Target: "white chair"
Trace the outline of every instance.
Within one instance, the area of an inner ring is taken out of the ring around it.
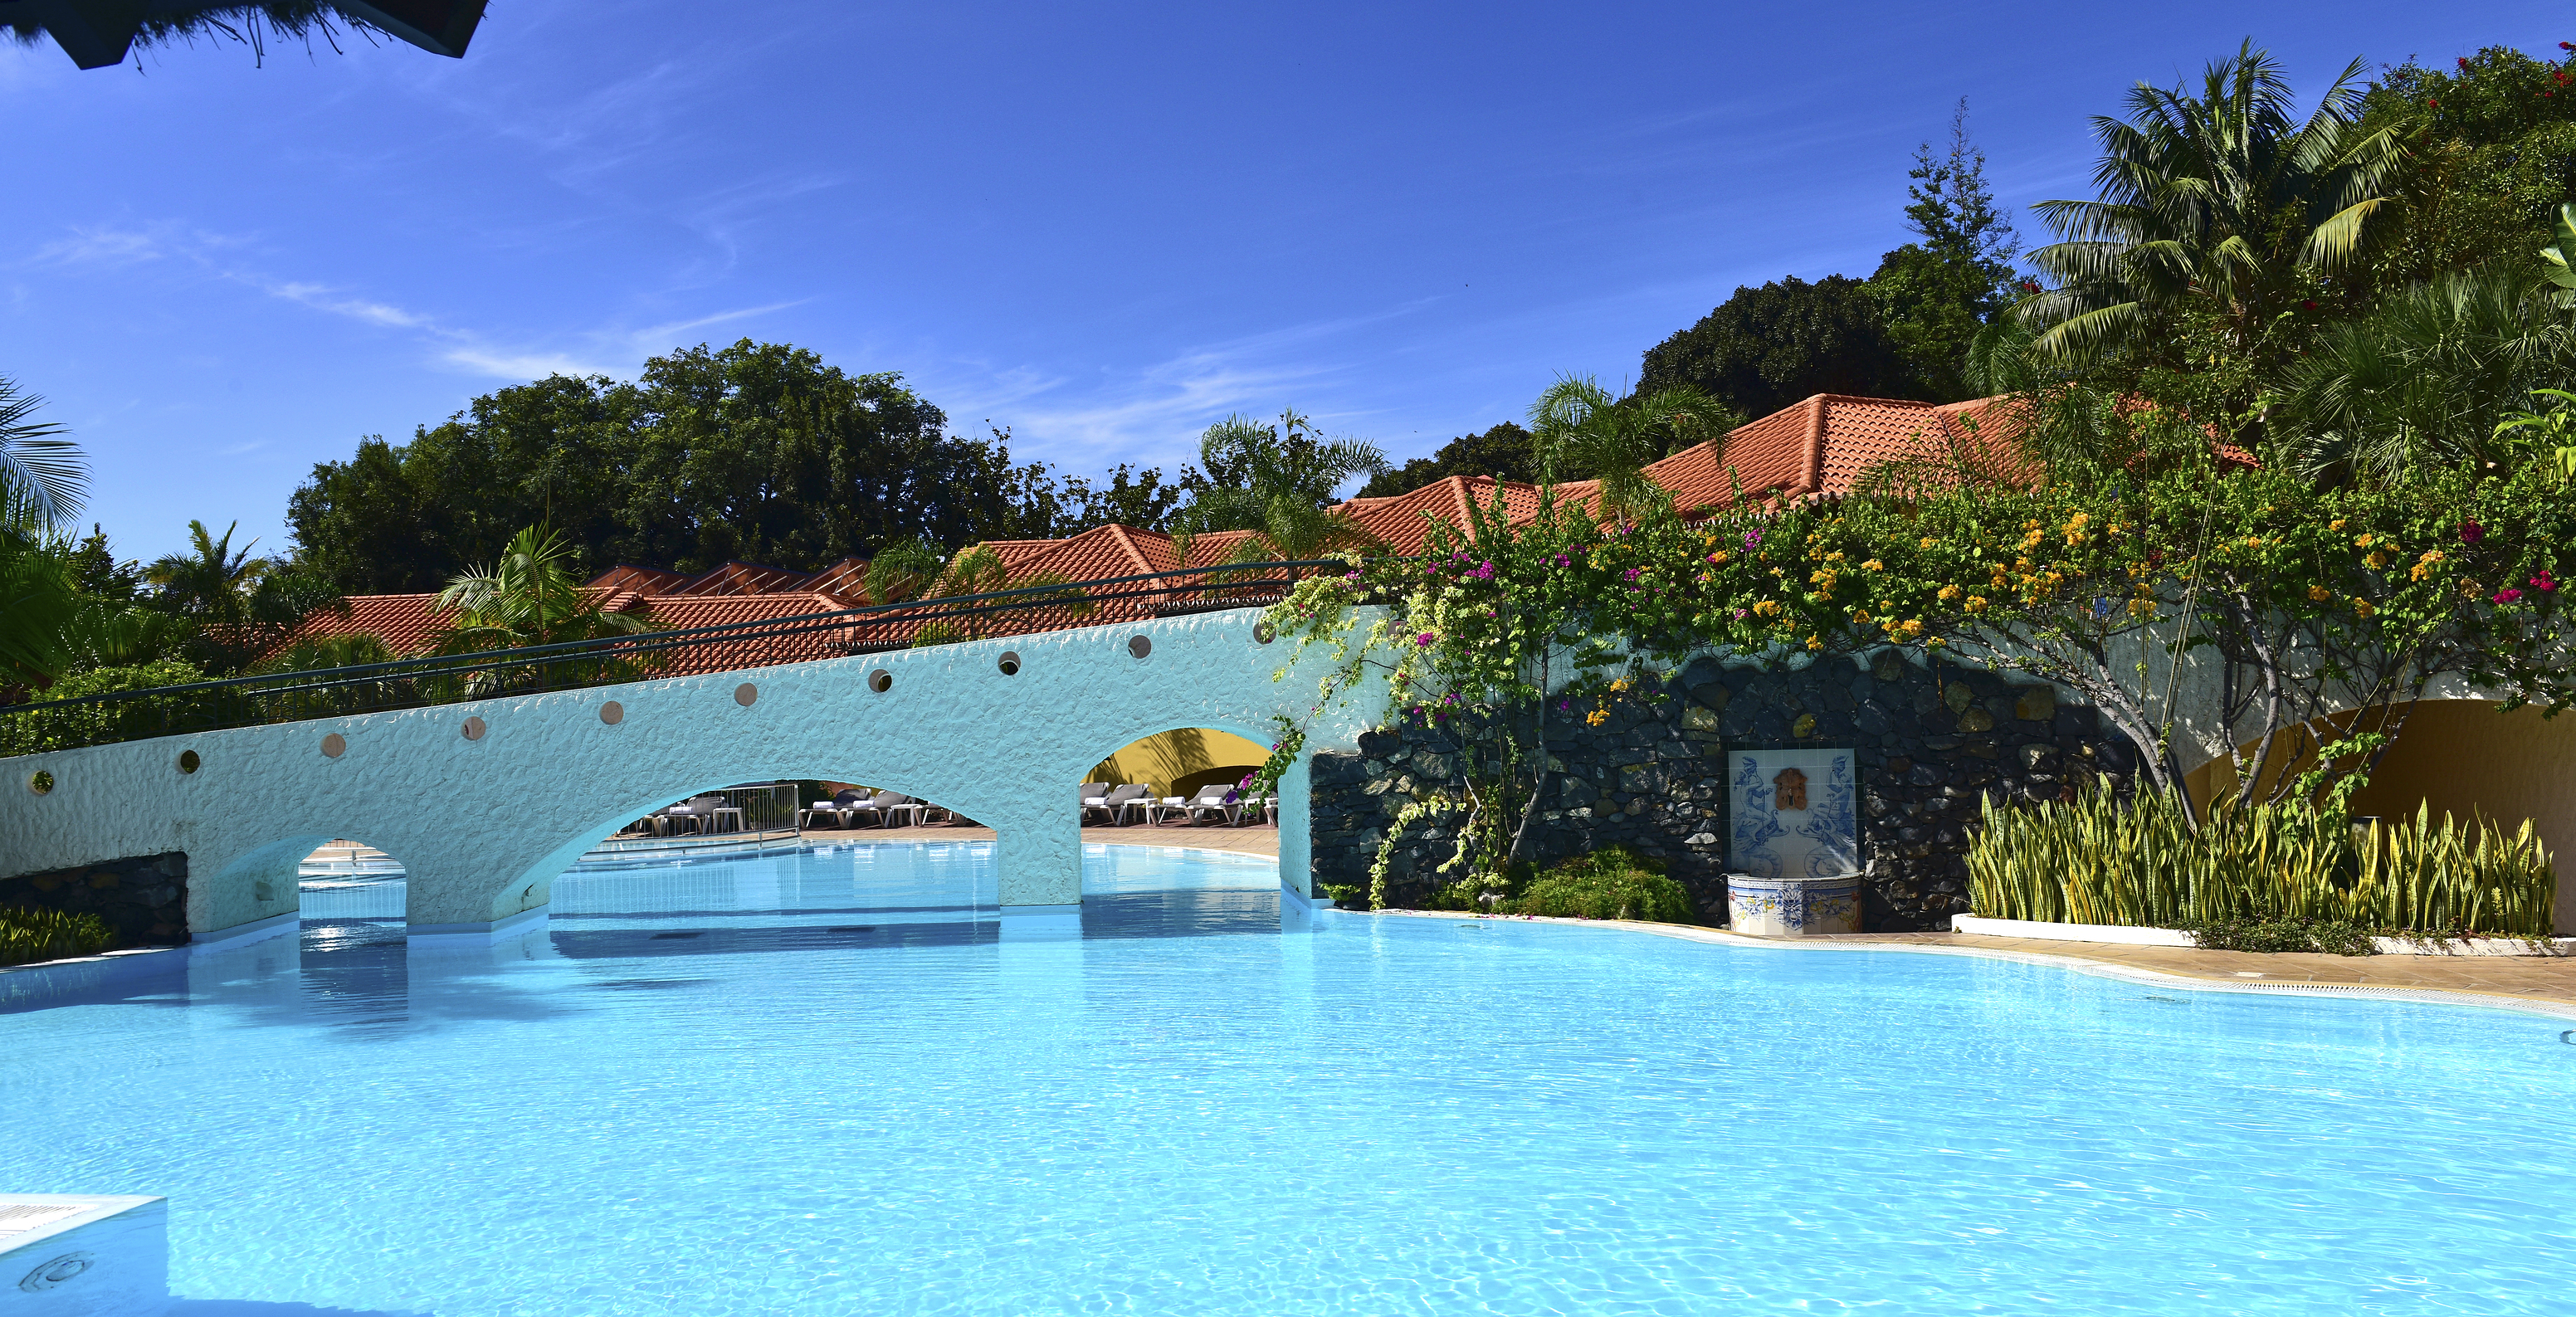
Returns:
[[[1234,788],[1220,784],[1202,787],[1198,795],[1187,802],[1185,808],[1188,821],[1194,824],[1210,817],[1219,818],[1230,824],[1237,820],[1238,812],[1235,804],[1225,799]]]

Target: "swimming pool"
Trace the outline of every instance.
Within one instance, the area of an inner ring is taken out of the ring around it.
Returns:
[[[2561,1169],[2576,1126],[2576,1052],[2549,1017],[2415,1003],[2194,994],[1968,957],[1736,949],[1556,924],[1336,916],[1284,933],[1265,862],[1093,848],[1081,938],[1019,940],[993,916],[989,847],[873,847],[698,868],[567,877],[549,932],[474,954],[406,950],[389,924],[327,923],[104,996],[0,1015],[0,1188],[171,1196],[172,1282],[186,1314],[1475,1313],[1771,1311],[2170,1313],[2561,1313],[2576,1241],[2576,1188]]]

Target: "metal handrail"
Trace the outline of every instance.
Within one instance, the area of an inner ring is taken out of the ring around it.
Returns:
[[[649,665],[657,656],[715,645],[730,646],[779,641],[821,633],[881,630],[901,639],[880,648],[911,647],[920,630],[901,631],[905,624],[959,621],[1062,609],[1064,620],[1012,635],[1096,624],[1086,619],[1103,605],[1142,599],[1182,600],[1216,591],[1246,607],[1276,601],[1259,592],[1292,589],[1302,569],[1347,567],[1339,559],[1234,564],[1031,586],[769,619],[321,669],[228,678],[58,700],[0,706],[0,756],[232,727],[653,679]],[[89,721],[101,723],[34,746],[35,722]],[[123,714],[147,701],[164,714],[152,730],[127,727]],[[281,716],[264,716],[253,706],[277,699],[293,700],[299,707]],[[614,670],[553,682],[577,663],[598,663]],[[808,660],[755,658],[726,669]],[[500,684],[474,682],[479,674],[508,678]],[[318,700],[342,705],[329,711],[310,708]],[[456,686],[445,692],[423,688],[425,683]],[[863,643],[853,640],[834,647],[855,650]],[[66,720],[85,710],[92,718]]]

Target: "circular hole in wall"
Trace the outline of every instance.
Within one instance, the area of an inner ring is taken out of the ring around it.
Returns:
[[[758,698],[758,690],[754,684],[746,682],[738,685],[734,692],[734,698],[738,705],[745,707],[751,707]]]
[[[621,702],[611,701],[604,704],[599,711],[600,720],[605,724],[613,726],[622,723],[624,713]]]
[[[1016,652],[1005,652],[998,657],[997,665],[1001,673],[1006,676],[1015,676],[1021,668],[1021,658]]]
[[[330,758],[338,758],[345,752],[347,745],[345,737],[338,733],[331,733],[323,738],[320,747],[321,753]]]
[[[1272,643],[1275,638],[1276,633],[1272,623],[1266,620],[1256,623],[1253,633],[1257,643],[1265,645]]]
[[[874,693],[882,694],[890,690],[893,680],[889,671],[877,670],[870,673],[867,679],[867,686]]]
[[[49,771],[38,770],[28,778],[28,787],[32,793],[41,796],[49,794],[55,787],[55,778]]]
[[[177,757],[177,769],[184,774],[194,774],[201,766],[201,759],[197,751],[185,750]]]
[[[1132,657],[1140,660],[1146,658],[1152,650],[1152,643],[1149,637],[1140,634],[1131,637],[1127,643],[1127,647]]]
[[[483,738],[489,728],[486,722],[478,716],[466,719],[461,728],[464,738],[470,741],[478,741]]]

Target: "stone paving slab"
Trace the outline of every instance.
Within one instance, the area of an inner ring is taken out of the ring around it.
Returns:
[[[1988,951],[2078,959],[2200,979],[2360,986],[2515,996],[2576,1005],[2576,961],[2565,957],[2407,956],[2384,955],[2353,957],[2307,953],[2257,953],[1922,932],[1809,937],[1795,941],[1831,943],[1917,945],[1961,951]]]

